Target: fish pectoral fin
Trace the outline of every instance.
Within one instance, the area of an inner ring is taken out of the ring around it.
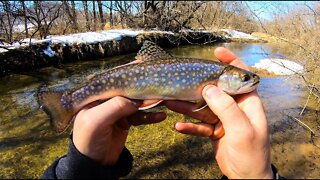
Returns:
[[[144,100],[143,103],[139,108],[139,110],[146,110],[154,107],[161,103],[163,100]]]
[[[192,110],[192,112],[196,112],[200,111],[208,106],[206,102],[202,99],[202,100],[199,101],[195,106],[194,110]]]

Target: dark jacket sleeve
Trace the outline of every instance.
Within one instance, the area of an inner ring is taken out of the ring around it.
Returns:
[[[131,154],[128,149],[124,148],[120,156],[118,161],[115,165],[111,166],[103,166],[98,163],[92,159],[82,154],[77,150],[71,139],[68,151],[66,155],[56,160],[44,173],[41,179],[77,179],[102,178],[107,179],[105,178],[115,179],[127,175],[131,171],[133,158]]]

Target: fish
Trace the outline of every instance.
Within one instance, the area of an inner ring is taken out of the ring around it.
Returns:
[[[244,94],[255,90],[260,81],[259,76],[251,72],[222,62],[196,58],[180,57],[173,56],[164,50],[155,43],[150,41],[144,41],[143,45],[132,62],[106,70],[102,73],[90,76],[88,82],[78,88],[63,92],[57,92],[43,91],[37,94],[37,98],[41,108],[49,115],[51,124],[55,132],[59,134],[65,131],[70,125],[74,117],[82,108],[91,103],[97,101],[104,101],[112,98],[116,96],[120,96],[135,100],[144,100],[139,110],[143,110],[151,108],[157,105],[164,100],[176,100],[196,102],[194,111],[198,111],[202,109],[206,106],[202,96],[202,89],[207,85],[215,85],[230,95]]]

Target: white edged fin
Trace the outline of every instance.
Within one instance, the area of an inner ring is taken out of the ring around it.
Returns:
[[[194,110],[192,110],[192,112],[196,112],[200,111],[208,106],[204,100],[203,99],[199,101],[195,106]]]
[[[161,103],[163,100],[144,100],[143,103],[139,108],[139,110],[146,110],[154,107]]]

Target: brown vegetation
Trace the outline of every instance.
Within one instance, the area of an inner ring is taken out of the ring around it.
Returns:
[[[136,28],[166,30],[177,32],[182,29],[208,29],[229,28],[249,32],[257,30],[258,24],[252,17],[248,9],[243,2],[196,1],[98,1],[69,1],[64,0],[60,1],[0,1],[0,37],[7,42],[17,41],[24,38],[33,37],[44,38],[50,34],[64,34],[115,28]],[[23,34],[14,31],[15,25],[24,25],[24,29]],[[34,27],[31,29],[26,26],[31,23]]]

